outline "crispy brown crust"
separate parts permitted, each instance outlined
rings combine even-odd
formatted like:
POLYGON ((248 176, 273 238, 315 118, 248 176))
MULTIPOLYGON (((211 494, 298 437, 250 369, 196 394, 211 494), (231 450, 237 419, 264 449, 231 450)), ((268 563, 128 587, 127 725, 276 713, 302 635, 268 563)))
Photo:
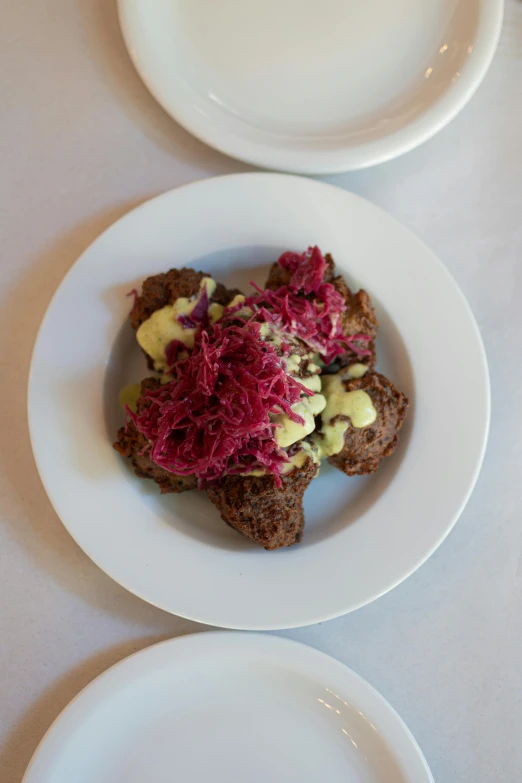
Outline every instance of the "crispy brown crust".
POLYGON ((375 340, 379 326, 370 296, 363 290, 352 293, 342 276, 336 276, 332 282, 335 288, 344 298, 347 308, 342 317, 343 333, 348 336, 360 333, 371 336, 371 342, 354 342, 358 347, 372 351, 370 356, 361 356, 350 350, 338 358, 336 366, 345 367, 353 363, 362 363, 372 368, 375 366, 376 361, 375 340))
MULTIPOLYGON (((207 489, 207 494, 228 525, 268 550, 289 546, 301 540, 304 524, 304 516, 302 502, 304 493, 317 472, 317 466, 309 458, 304 466, 281 478, 282 486, 277 488, 274 476, 226 476, 220 484, 207 489)), ((397 445, 399 432, 407 412, 408 400, 383 376, 369 370, 363 378, 344 382, 347 391, 362 389, 370 395, 378 413, 376 423, 364 429, 355 429, 349 421, 342 452, 330 458, 330 463, 349 475, 373 473, 383 458, 392 454, 397 445)), ((326 254, 327 268, 323 280, 332 284, 345 300, 347 308, 341 319, 345 335, 361 333, 371 336, 371 343, 360 342, 360 348, 369 348, 373 354, 369 357, 360 357, 350 350, 325 372, 330 372, 355 362, 362 362, 372 368, 376 362, 374 341, 379 327, 369 295, 364 291, 352 293, 343 278, 335 275, 335 265, 331 256, 326 254)), ((156 311, 182 297, 191 298, 199 293, 201 280, 209 275, 186 268, 149 277, 143 284, 142 291, 131 312, 131 324, 135 330, 156 311)), ((148 441, 131 422, 119 429, 114 448, 132 462, 136 475, 142 478, 150 478, 159 485, 161 493, 178 493, 197 487, 196 477, 175 475, 153 463, 147 452, 148 441)), ((275 290, 289 283, 290 274, 276 263, 271 268, 266 287, 275 290)), ((229 290, 219 283, 211 300, 226 306, 239 291, 229 290)), ((297 338, 291 352, 304 356, 309 354, 309 348, 297 338)), ((142 391, 159 388, 160 382, 157 378, 147 378, 142 383, 142 391)), ((139 411, 151 403, 141 397, 138 404, 139 411)), ((304 361, 300 371, 301 376, 309 374, 304 361)))
MULTIPOLYGON (((190 298, 199 292, 201 280, 211 275, 182 267, 182 270, 172 269, 167 272, 149 277, 143 282, 141 295, 138 296, 130 314, 131 325, 135 330, 156 311, 175 302, 180 297, 190 298)), ((224 305, 228 304, 236 294, 240 293, 238 289, 229 290, 223 285, 218 283, 215 291, 210 301, 224 305)))
MULTIPOLYGON (((179 476, 160 467, 151 460, 147 452, 143 453, 148 443, 144 435, 137 430, 133 422, 129 420, 127 424, 118 430, 116 443, 112 447, 123 456, 131 460, 136 475, 141 478, 149 478, 155 481, 158 485, 162 494, 169 493, 178 493, 196 488, 197 480, 195 476, 179 476)), ((146 378, 141 385, 141 393, 158 388, 160 384, 159 380, 155 378, 146 378)), ((148 406, 147 401, 140 398, 138 405, 138 411, 148 406)))
POLYGON ((317 471, 317 467, 310 458, 302 468, 296 469, 289 474, 282 477, 282 488, 277 487, 273 476, 256 477, 240 476, 226 476, 221 484, 207 489, 208 496, 220 512, 223 520, 229 525, 267 550, 273 550, 295 544, 301 540, 304 524, 302 501, 304 493, 317 471))
POLYGON ((407 413, 409 402, 406 396, 397 390, 391 381, 376 372, 367 372, 363 378, 344 382, 345 391, 363 390, 368 393, 378 413, 377 418, 373 425, 363 428, 354 428, 346 417, 339 417, 347 421, 349 425, 344 438, 344 448, 340 453, 329 458, 331 464, 350 476, 372 473, 376 471, 382 459, 391 455, 398 445, 398 435, 407 413))

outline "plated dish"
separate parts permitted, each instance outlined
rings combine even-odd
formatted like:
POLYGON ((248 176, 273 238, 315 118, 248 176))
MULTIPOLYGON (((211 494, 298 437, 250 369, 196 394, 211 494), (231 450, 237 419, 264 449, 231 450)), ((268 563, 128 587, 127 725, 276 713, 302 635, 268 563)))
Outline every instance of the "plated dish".
POLYGON ((192 134, 226 154, 265 168, 311 174, 331 173, 358 169, 384 162, 414 148, 442 129, 466 104, 486 74, 499 40, 504 0, 396 0, 392 3, 387 0, 323 0, 322 4, 309 0, 249 0, 231 0, 225 4, 204 0, 119 0, 119 16, 129 54, 144 83, 163 107, 192 134))
POLYGON ((174 269, 147 278, 136 297, 129 319, 152 376, 125 388, 120 395, 126 418, 113 448, 131 460, 137 477, 155 480, 163 494, 203 489, 228 525, 269 551, 301 541, 305 522, 302 500, 305 490, 319 474, 321 459, 350 476, 371 474, 395 451, 409 401, 390 381, 375 370, 378 323, 370 297, 365 290, 352 293, 341 275, 337 275, 333 258, 314 246, 301 254, 287 250, 272 265, 264 288, 257 287, 249 296, 227 288, 207 274, 190 269, 174 269))
POLYGON ((224 783, 229 781, 317 783, 320 779, 357 781, 361 783, 434 783, 428 766, 415 740, 396 712, 375 690, 351 670, 323 653, 286 639, 254 634, 206 633, 169 640, 139 652, 108 670, 81 692, 59 716, 36 751, 23 783, 115 783, 163 783, 168 780, 224 783))
POLYGON ((489 383, 485 356, 475 321, 464 298, 446 269, 421 242, 384 212, 356 196, 323 183, 274 174, 248 174, 207 180, 165 194, 135 209, 103 234, 73 266, 58 290, 43 321, 34 351, 29 384, 29 422, 33 448, 40 475, 59 516, 84 551, 107 573, 137 595, 169 611, 206 623, 228 627, 267 629, 309 624, 350 611, 372 600, 402 581, 434 551, 455 523, 475 483, 484 453, 489 421, 489 383), (264 288, 272 263, 290 248, 304 249, 315 243, 330 252, 351 293, 364 289, 370 293, 380 327, 376 340, 377 370, 411 401, 395 453, 382 461, 376 473, 348 477, 326 461, 304 494, 305 535, 299 545, 268 552, 220 521, 220 513, 204 492, 160 493, 154 482, 140 480, 111 445, 122 422, 120 390, 146 377, 145 361, 128 318, 133 301, 126 294, 163 270, 188 268, 203 271, 228 289, 249 292, 249 280, 264 288))

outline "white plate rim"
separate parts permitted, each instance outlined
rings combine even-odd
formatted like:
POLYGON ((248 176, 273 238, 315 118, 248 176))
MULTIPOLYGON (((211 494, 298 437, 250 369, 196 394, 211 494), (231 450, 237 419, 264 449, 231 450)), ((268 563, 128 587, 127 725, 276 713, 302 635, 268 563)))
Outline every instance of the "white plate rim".
POLYGON ((414 121, 386 136, 339 150, 334 155, 329 151, 318 151, 281 148, 267 143, 259 143, 222 131, 193 108, 179 89, 174 94, 166 91, 149 75, 146 60, 139 50, 139 42, 136 38, 133 14, 135 0, 118 0, 118 15, 124 41, 130 58, 143 83, 154 98, 175 121, 197 139, 230 157, 260 168, 299 174, 326 175, 359 170, 389 161, 414 149, 429 140, 453 120, 472 98, 488 71, 498 46, 504 14, 504 0, 478 0, 480 13, 473 51, 469 57, 466 68, 450 92, 414 121))
POLYGON ((435 783, 424 755, 413 734, 396 710, 378 690, 352 669, 335 658, 309 645, 283 637, 268 634, 234 631, 206 631, 167 639, 144 648, 122 659, 97 676, 76 694, 57 716, 45 733, 35 750, 23 777, 22 783, 38 783, 31 773, 41 755, 46 753, 49 742, 62 742, 67 739, 68 723, 71 719, 81 720, 82 704, 86 697, 92 699, 115 690, 118 684, 122 687, 150 667, 165 662, 173 665, 203 651, 210 657, 215 649, 235 651, 243 647, 246 656, 258 656, 266 653, 273 659, 285 660, 291 658, 300 662, 312 677, 327 676, 336 677, 335 685, 351 700, 350 691, 356 691, 354 704, 363 697, 365 704, 357 703, 358 709, 370 710, 375 722, 382 723, 383 729, 391 727, 400 732, 404 748, 409 754, 408 764, 415 762, 417 773, 420 764, 425 777, 415 783, 435 783))
POLYGON ((316 182, 296 176, 256 172, 256 173, 226 175, 205 180, 200 180, 166 192, 146 201, 123 216, 102 233, 81 255, 66 274, 51 300, 43 319, 36 338, 30 367, 28 387, 28 418, 30 439, 36 464, 44 487, 52 504, 65 527, 81 549, 91 558, 96 565, 129 591, 159 608, 190 620, 229 629, 255 631, 280 630, 304 626, 333 619, 363 607, 394 589, 424 564, 445 540, 458 520, 470 497, 480 473, 486 450, 489 433, 491 410, 490 380, 485 349, 479 329, 469 304, 448 269, 432 251, 408 229, 384 210, 361 197, 331 184, 316 182), (480 356, 485 404, 481 449, 476 458, 472 476, 460 503, 430 548, 425 551, 422 558, 411 564, 410 568, 401 572, 394 581, 388 583, 385 588, 374 592, 362 600, 350 603, 346 601, 342 609, 326 610, 312 616, 288 619, 283 622, 231 620, 225 610, 225 618, 173 608, 156 597, 152 597, 115 574, 113 570, 102 565, 97 555, 80 539, 58 511, 60 505, 57 494, 47 480, 43 464, 44 452, 36 441, 37 417, 31 399, 36 399, 38 392, 34 376, 35 359, 47 321, 51 319, 54 303, 76 267, 95 245, 115 227, 132 216, 177 192, 183 192, 205 186, 208 182, 217 183, 233 180, 275 180, 291 180, 304 186, 340 192, 365 204, 388 220, 417 243, 445 277, 447 282, 460 299, 460 304, 472 328, 480 356))

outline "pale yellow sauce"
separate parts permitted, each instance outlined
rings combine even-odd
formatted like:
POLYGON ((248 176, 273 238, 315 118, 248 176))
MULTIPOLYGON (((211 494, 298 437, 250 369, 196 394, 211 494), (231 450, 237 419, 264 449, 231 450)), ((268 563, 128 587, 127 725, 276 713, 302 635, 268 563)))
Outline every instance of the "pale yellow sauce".
MULTIPOLYGON (((190 348, 194 347, 195 329, 182 327, 177 318, 182 315, 190 315, 199 300, 199 296, 192 299, 182 297, 178 298, 172 305, 168 305, 156 311, 145 321, 138 328, 136 336, 139 346, 152 358, 156 371, 164 371, 167 367, 165 355, 165 350, 172 340, 178 340, 190 348)), ((216 283, 210 278, 202 278, 200 285, 201 292, 206 287, 207 294, 210 300, 216 288, 216 283)), ((222 316, 224 307, 214 302, 209 308, 210 321, 214 323, 222 316)))
MULTIPOLYGON (((235 312, 234 317, 246 319, 250 318, 253 314, 253 310, 249 307, 245 306, 235 312)), ((237 294, 226 307, 231 308, 237 306, 245 301, 245 296, 241 294, 237 294)))
POLYGON ((137 410, 137 402, 141 392, 141 383, 133 384, 128 385, 122 389, 119 395, 119 400, 120 406, 124 409, 126 404, 135 414, 137 410))
POLYGON ((281 472, 283 475, 289 473, 293 470, 297 468, 302 468, 308 459, 308 455, 304 449, 300 449, 290 458, 289 462, 284 465, 281 472))
POLYGON ((247 477, 261 477, 267 475, 266 470, 264 469, 258 469, 245 473, 238 474, 247 477))
POLYGON ((223 317, 224 310, 224 306, 218 303, 211 303, 208 310, 209 314, 209 319, 212 324, 216 322, 223 317))
MULTIPOLYGON (((308 459, 311 459, 315 465, 319 465, 320 461, 317 449, 307 442, 303 442, 300 449, 289 459, 289 462, 284 465, 281 471, 281 475, 287 475, 295 469, 302 468, 306 463, 308 459)), ((264 469, 257 469, 241 475, 247 476, 258 477, 268 475, 264 469)))
POLYGON ((348 379, 358 379, 364 376, 368 369, 367 365, 360 363, 355 363, 348 366, 345 372, 344 378, 348 379))
POLYGON ((291 375, 295 374, 299 371, 301 362, 303 357, 297 354, 293 354, 284 358, 286 372, 291 375))
POLYGON ((245 296, 241 294, 237 294, 231 301, 227 306, 229 308, 233 307, 245 301, 245 296))
POLYGON ((291 472, 295 469, 302 468, 311 456, 308 452, 304 447, 309 445, 306 443, 302 443, 302 448, 297 451, 290 458, 289 462, 284 465, 281 471, 281 475, 285 475, 291 472))
POLYGON ((271 417, 273 422, 280 426, 275 428, 274 435, 276 441, 279 446, 283 448, 287 448, 296 442, 304 438, 309 434, 313 432, 315 428, 315 421, 314 417, 320 414, 324 409, 327 403, 325 397, 321 394, 315 394, 311 397, 303 398, 292 406, 292 411, 298 415, 304 420, 304 424, 300 424, 293 421, 285 414, 276 414, 271 417))
POLYGON ((298 377, 296 379, 300 384, 304 386, 308 389, 316 393, 321 392, 322 388, 321 377, 318 375, 314 375, 306 378, 302 378, 298 377))
POLYGON ((316 373, 316 374, 321 372, 321 366, 316 363, 312 361, 309 361, 307 366, 307 370, 312 373, 316 373))
POLYGON ((302 441, 301 447, 308 455, 312 459, 313 463, 319 466, 320 464, 320 456, 318 452, 317 448, 314 443, 310 443, 306 441, 302 441))
POLYGON ((323 456, 327 457, 340 453, 344 446, 344 436, 350 422, 354 428, 365 428, 374 423, 377 417, 377 412, 369 395, 364 390, 356 390, 348 392, 344 388, 342 375, 323 376, 323 391, 327 401, 322 414, 322 428, 315 441, 323 456), (347 418, 331 421, 340 415, 347 418))
POLYGON ((282 333, 274 325, 267 322, 263 322, 260 327, 260 334, 262 338, 268 342, 275 348, 281 348, 284 339, 282 333))

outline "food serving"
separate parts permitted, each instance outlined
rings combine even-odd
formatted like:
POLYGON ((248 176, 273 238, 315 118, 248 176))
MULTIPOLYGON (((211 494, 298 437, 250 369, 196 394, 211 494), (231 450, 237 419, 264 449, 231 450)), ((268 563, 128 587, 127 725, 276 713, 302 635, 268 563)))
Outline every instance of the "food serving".
MULTIPOLYGON (((175 614, 210 625, 255 630, 273 630, 320 622, 363 606, 402 582, 434 552, 453 526, 466 503, 478 475, 488 431, 489 393, 487 366, 478 328, 464 297, 442 264, 423 244, 386 213, 346 190, 308 179, 256 173, 210 178, 154 198, 115 224, 84 253, 62 283, 42 324, 31 364, 28 411, 31 439, 39 471, 56 511, 81 548, 113 579, 145 600, 175 614), (358 291, 363 287, 371 296, 380 325, 374 347, 378 361, 356 354, 353 362, 371 367, 364 372, 384 374, 411 400, 396 452, 380 461, 376 474, 348 476, 323 458, 319 477, 312 480, 303 495, 306 522, 301 543, 269 553, 253 540, 265 504, 270 507, 272 476, 228 477, 214 488, 235 482, 240 499, 256 507, 251 515, 233 499, 226 511, 233 525, 243 521, 251 539, 219 520, 220 512, 208 498, 209 488, 161 495, 158 483, 134 477, 131 460, 111 448, 125 417, 117 400, 123 387, 149 377, 164 381, 166 372, 146 369, 146 361, 128 317, 134 302, 127 294, 135 287, 147 309, 137 322, 179 299, 199 300, 200 281, 178 292, 187 266, 226 285, 229 296, 257 294, 248 281, 273 294, 286 283, 279 279, 266 286, 270 267, 285 249, 300 252, 312 244, 332 253, 338 271, 325 269, 324 284, 342 274, 352 294, 342 317, 350 334, 372 335, 372 303, 358 291), (156 281, 144 296, 143 282, 152 276, 156 281)), ((380 401, 373 399, 377 420, 366 428, 347 428, 343 442, 351 436, 374 438, 375 448, 381 448, 374 427, 381 421, 380 401)), ((319 373, 323 397, 329 378, 343 369, 340 355, 319 373)), ((270 543, 289 520, 285 508, 279 518, 270 511, 270 543)), ((199 482, 176 469, 160 474, 166 481, 199 482)), ((368 469, 357 442, 349 444, 359 459, 347 469, 368 469)), ((315 430, 302 440, 309 442, 322 430, 324 412, 314 418, 315 430)), ((218 285, 208 304, 228 306, 230 298, 220 303, 218 285)), ((304 294, 287 299, 293 306, 315 298, 304 294)), ((371 341, 361 340, 356 347, 372 351, 371 341)), ((278 263, 273 273, 288 274, 278 263)))
POLYGON ((204 490, 227 524, 270 551, 300 542, 304 528, 303 495, 325 459, 348 476, 374 473, 382 460, 394 452, 409 402, 393 383, 375 370, 378 323, 370 297, 364 290, 353 294, 342 277, 335 274, 334 260, 314 246, 301 254, 288 250, 272 265, 264 290, 256 286, 251 294, 230 290, 207 275, 190 269, 173 270, 146 278, 132 308, 129 318, 151 374, 139 384, 122 390, 121 398, 126 418, 113 447, 131 461, 138 477, 154 479, 162 493, 204 490))

